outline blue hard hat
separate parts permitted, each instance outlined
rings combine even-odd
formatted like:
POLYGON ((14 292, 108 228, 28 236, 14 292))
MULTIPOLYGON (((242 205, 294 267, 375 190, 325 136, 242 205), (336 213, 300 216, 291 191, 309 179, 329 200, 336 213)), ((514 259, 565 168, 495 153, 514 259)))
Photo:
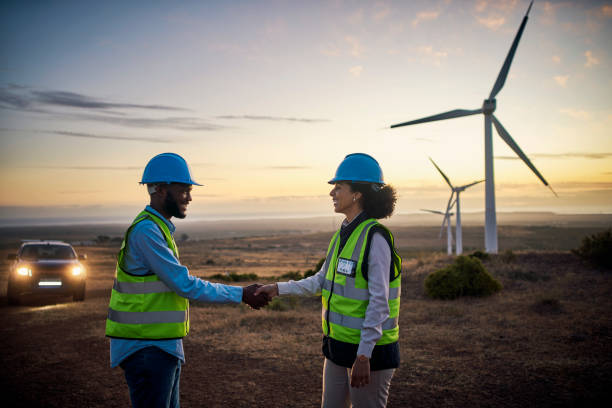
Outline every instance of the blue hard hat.
POLYGON ((162 153, 152 158, 147 164, 144 170, 140 184, 169 183, 179 183, 195 185, 201 185, 192 179, 190 169, 186 161, 180 155, 173 153, 162 153))
POLYGON ((369 183, 384 184, 382 169, 376 160, 370 155, 363 153, 354 153, 346 156, 336 170, 335 177, 328 182, 330 185, 341 181, 362 182, 369 183))

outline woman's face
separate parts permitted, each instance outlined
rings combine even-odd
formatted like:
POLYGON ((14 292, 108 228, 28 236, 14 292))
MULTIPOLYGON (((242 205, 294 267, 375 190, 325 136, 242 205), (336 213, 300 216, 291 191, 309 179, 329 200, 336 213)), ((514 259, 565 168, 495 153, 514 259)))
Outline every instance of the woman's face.
POLYGON ((347 215, 361 211, 360 205, 359 203, 360 193, 352 191, 349 184, 341 182, 335 184, 330 192, 333 202, 335 212, 347 215))

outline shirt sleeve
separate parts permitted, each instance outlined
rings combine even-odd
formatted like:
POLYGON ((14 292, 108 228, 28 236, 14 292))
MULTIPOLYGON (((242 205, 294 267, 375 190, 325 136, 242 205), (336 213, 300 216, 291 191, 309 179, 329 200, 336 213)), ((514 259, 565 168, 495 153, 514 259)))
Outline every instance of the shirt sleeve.
POLYGON ((326 263, 324 262, 320 270, 316 274, 304 279, 297 281, 279 282, 277 283, 279 295, 312 295, 320 293, 325 280, 326 268, 326 263))
POLYGON ((375 232, 372 238, 368 260, 368 283, 369 301, 361 331, 361 337, 357 353, 357 355, 363 355, 370 358, 375 345, 382 335, 382 324, 389 318, 389 308, 388 304, 389 292, 389 274, 391 262, 391 250, 387 242, 381 233, 375 232))
POLYGON ((168 246, 158 226, 151 221, 146 220, 139 223, 132 231, 129 237, 128 248, 139 253, 143 264, 171 289, 180 296, 193 300, 215 303, 241 303, 243 287, 212 283, 190 275, 188 269, 180 263, 168 246))

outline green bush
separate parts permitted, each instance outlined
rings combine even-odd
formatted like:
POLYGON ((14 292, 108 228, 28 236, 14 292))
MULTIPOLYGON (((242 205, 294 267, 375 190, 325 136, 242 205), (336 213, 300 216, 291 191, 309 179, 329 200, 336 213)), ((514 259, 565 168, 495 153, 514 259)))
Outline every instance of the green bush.
POLYGON ((588 261, 605 268, 612 269, 612 227, 606 230, 583 238, 581 245, 579 248, 572 250, 573 253, 588 261))
POLYGON ((301 280, 302 278, 302 274, 298 271, 292 271, 284 274, 280 275, 280 278, 284 279, 297 280, 301 280))
POLYGON ((476 250, 469 255, 469 257, 476 258, 482 260, 488 260, 489 258, 489 254, 480 250, 476 250))
POLYGON ((458 256, 453 264, 432 273, 425 280, 425 291, 428 297, 439 299, 454 299, 461 296, 488 296, 500 290, 502 286, 499 282, 488 273, 480 260, 474 257, 458 256))
POLYGON ((267 309, 275 311, 283 311, 292 310, 297 307, 297 299, 293 296, 289 296, 285 297, 275 297, 266 307, 267 309))
POLYGON ((253 273, 242 274, 234 273, 228 274, 215 274, 210 276, 210 279, 214 279, 229 282, 253 281, 255 281, 259 279, 258 275, 253 273))

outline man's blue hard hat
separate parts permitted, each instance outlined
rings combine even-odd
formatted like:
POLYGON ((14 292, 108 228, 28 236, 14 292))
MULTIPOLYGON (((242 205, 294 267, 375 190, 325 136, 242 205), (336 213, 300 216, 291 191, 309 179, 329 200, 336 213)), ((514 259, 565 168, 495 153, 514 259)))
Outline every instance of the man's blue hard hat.
POLYGON ((171 183, 179 183, 202 186, 192 179, 190 169, 186 161, 180 155, 173 153, 162 153, 152 158, 147 164, 144 170, 140 184, 171 183))
POLYGON ((384 184, 382 169, 376 160, 370 155, 363 153, 354 153, 346 156, 338 167, 334 178, 329 181, 328 184, 333 184, 342 181, 358 182, 384 184))

